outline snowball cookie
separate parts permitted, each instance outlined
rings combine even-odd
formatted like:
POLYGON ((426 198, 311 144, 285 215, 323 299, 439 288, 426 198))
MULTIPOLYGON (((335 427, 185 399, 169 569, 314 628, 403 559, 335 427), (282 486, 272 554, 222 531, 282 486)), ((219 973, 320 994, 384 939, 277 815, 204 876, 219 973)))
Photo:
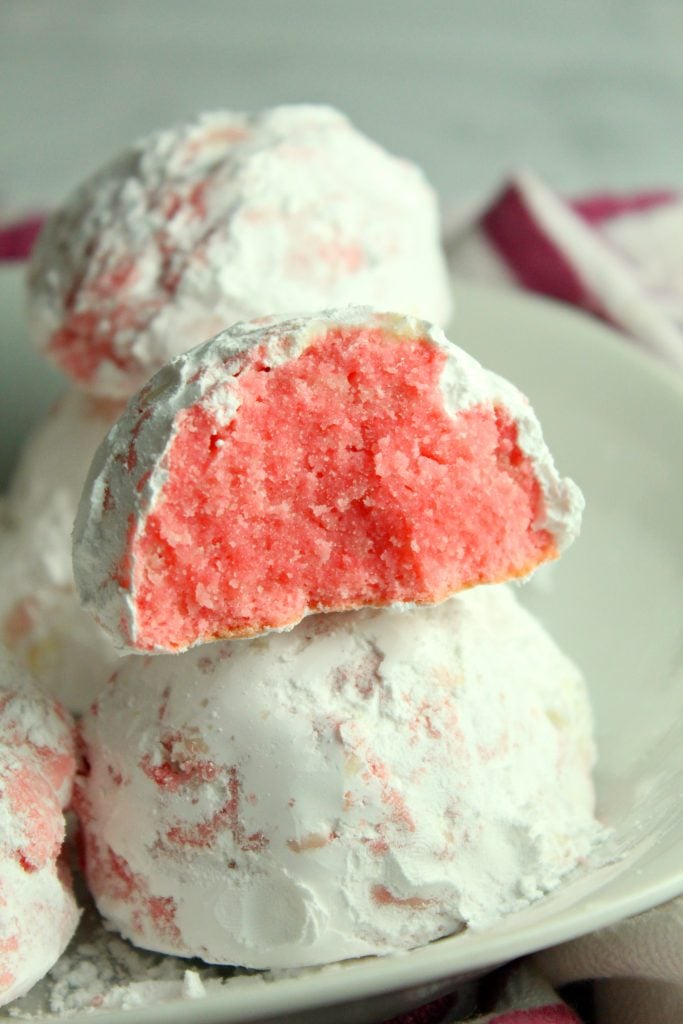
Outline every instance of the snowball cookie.
POLYGON ((0 528, 0 639, 46 691, 56 695, 71 712, 78 713, 87 708, 119 658, 108 636, 81 607, 73 579, 71 560, 71 534, 81 492, 94 453, 111 424, 123 409, 123 405, 72 391, 66 393, 35 428, 25 443, 9 487, 0 528))
POLYGON ((71 531, 73 520, 73 502, 65 491, 54 493, 40 512, 34 510, 27 514, 22 522, 0 528, 0 641, 45 690, 55 696, 73 713, 82 712, 91 702, 120 659, 110 639, 89 613, 82 608, 73 579, 71 560, 71 531))
POLYGON ((529 402, 512 385, 490 373, 426 322, 358 307, 295 320, 242 323, 173 361, 135 398, 97 453, 74 527, 74 574, 82 599, 123 650, 177 651, 211 640, 290 627, 308 613, 401 603, 433 603, 474 584, 523 576, 564 548, 579 530, 583 499, 575 484, 558 476, 529 402))
POLYGON ((212 645, 178 655, 126 659, 82 722, 88 767, 77 783, 76 805, 84 829, 87 878, 101 913, 126 937, 147 949, 257 968, 295 967, 410 948, 470 926, 481 928, 548 892, 589 851, 598 831, 593 815, 591 715, 581 674, 505 587, 477 588, 434 608, 375 610, 311 617, 289 632, 212 645))
POLYGON ((5 516, 20 525, 27 517, 39 514, 60 494, 59 499, 71 521, 68 525, 69 537, 85 480, 93 457, 99 445, 112 425, 124 411, 125 403, 90 396, 72 389, 63 394, 49 411, 36 425, 23 444, 16 467, 9 483, 5 516))
POLYGON ((67 866, 60 858, 65 832, 63 808, 70 799, 75 763, 72 723, 64 710, 55 701, 44 695, 10 659, 5 649, 0 646, 0 1006, 26 993, 51 968, 68 944, 79 918, 67 866))
POLYGON ((80 187, 50 219, 35 248, 29 271, 30 328, 38 345, 83 388, 111 396, 132 395, 166 360, 243 318, 358 303, 413 313, 445 325, 451 312, 450 286, 440 243, 436 196, 416 166, 390 155, 356 131, 343 115, 327 106, 284 106, 256 114, 213 112, 141 140, 80 187))

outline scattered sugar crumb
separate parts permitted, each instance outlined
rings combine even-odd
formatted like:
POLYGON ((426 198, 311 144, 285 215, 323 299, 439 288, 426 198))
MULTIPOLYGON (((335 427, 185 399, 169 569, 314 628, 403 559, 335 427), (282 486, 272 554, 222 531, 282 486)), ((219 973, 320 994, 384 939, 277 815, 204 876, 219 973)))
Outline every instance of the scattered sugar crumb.
POLYGON ((206 988, 201 978, 197 972, 193 970, 186 970, 183 977, 182 994, 183 998, 190 999, 194 999, 201 998, 206 995, 206 988))
POLYGON ((266 972, 208 965, 199 960, 189 960, 138 949, 107 928, 77 875, 79 903, 85 908, 81 922, 72 943, 51 971, 25 996, 0 1009, 0 1020, 44 1022, 67 1020, 85 1012, 97 1017, 98 1011, 127 1010, 185 1000, 197 1000, 228 989, 237 997, 244 989, 299 977, 305 974, 325 972, 341 966, 337 964, 314 968, 291 969, 266 972))
POLYGON ((24 997, 0 1010, 0 1019, 33 1020, 67 1019, 81 1013, 116 1009, 127 1010, 167 1002, 186 999, 196 1000, 221 989, 230 979, 242 977, 246 980, 261 981, 261 976, 230 967, 214 967, 202 963, 136 949, 116 934, 106 929, 91 901, 86 899, 86 907, 81 924, 71 945, 50 972, 24 997))

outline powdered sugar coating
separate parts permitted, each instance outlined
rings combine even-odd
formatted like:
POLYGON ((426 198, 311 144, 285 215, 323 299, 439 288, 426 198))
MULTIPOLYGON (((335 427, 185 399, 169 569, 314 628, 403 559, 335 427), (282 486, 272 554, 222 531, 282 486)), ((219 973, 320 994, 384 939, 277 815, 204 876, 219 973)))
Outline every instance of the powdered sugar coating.
MULTIPOLYGON (((169 478, 168 455, 186 410, 206 409, 216 423, 225 427, 238 417, 242 398, 241 373, 257 352, 259 364, 271 370, 296 360, 330 331, 380 330, 397 344, 421 342, 444 360, 438 383, 445 415, 457 421, 458 414, 479 406, 490 411, 502 406, 515 426, 518 447, 528 460, 541 491, 543 514, 533 529, 550 533, 556 554, 564 549, 578 533, 583 505, 581 494, 572 481, 559 478, 537 421, 526 398, 509 383, 483 369, 475 360, 447 340, 439 328, 419 320, 358 307, 284 321, 274 318, 237 325, 168 364, 131 403, 100 449, 93 463, 74 528, 74 571, 81 598, 122 649, 140 648, 136 583, 136 560, 132 544, 160 502, 169 478)), ((297 608, 295 621, 316 608, 297 608)), ((244 633, 264 631, 257 623, 244 633)), ((355 606, 340 600, 337 609, 355 606)), ((215 638, 198 635, 194 642, 215 638)), ((451 533, 459 528, 456 521, 450 525, 451 533)), ((442 600, 443 593, 428 599, 442 600)), ((403 597, 409 603, 419 597, 403 597)))
POLYGON ((37 344, 56 360, 80 386, 104 395, 125 396, 133 393, 170 358, 240 319, 363 302, 420 315, 443 324, 450 316, 450 289, 439 241, 438 215, 434 193, 416 166, 389 155, 354 129, 344 116, 330 107, 282 106, 253 115, 231 112, 206 113, 187 123, 142 139, 83 185, 49 221, 34 251, 29 272, 30 327, 37 344))
POLYGON ((0 1006, 22 995, 52 967, 73 934, 79 917, 66 866, 59 859, 65 831, 63 808, 70 800, 75 764, 73 729, 69 715, 53 700, 39 690, 0 647, 0 1006))
POLYGON ((122 406, 73 391, 67 392, 34 430, 25 443, 9 486, 0 533, 0 640, 46 691, 56 696, 71 712, 78 713, 87 707, 119 658, 107 635, 82 608, 74 585, 71 558, 71 534, 81 492, 94 453, 122 406))
POLYGON ((66 867, 56 859, 64 837, 64 815, 34 766, 26 767, 9 751, 0 747, 0 933, 0 1006, 25 994, 53 965, 66 947, 78 923, 79 915, 66 867), (34 851, 36 842, 34 831, 37 818, 40 822, 40 840, 44 856, 27 866, 13 855, 31 843, 34 851), (21 792, 23 807, 13 806, 6 795, 21 792))
POLYGON ((73 724, 70 716, 56 699, 40 690, 0 643, 0 745, 8 747, 19 757, 29 758, 35 762, 41 774, 54 791, 61 808, 69 803, 74 767, 74 749, 73 724))
POLYGON ((21 523, 12 523, 0 529, 0 644, 4 644, 16 659, 41 685, 45 691, 54 695, 72 712, 79 713, 86 708, 109 676, 119 657, 109 637, 80 603, 73 579, 71 560, 71 531, 73 523, 73 506, 65 492, 57 492, 49 499, 42 511, 29 511, 21 523))
POLYGON ((290 632, 202 647, 178 656, 126 659, 82 724, 89 766, 77 784, 77 806, 85 828, 87 875, 100 910, 121 933, 143 947, 219 962, 266 968, 299 966, 414 947, 467 926, 481 928, 547 892, 588 852, 599 831, 593 817, 591 716, 580 674, 506 587, 480 588, 430 609, 366 611, 309 618, 290 632))
POLYGON ((70 389, 63 394, 45 416, 39 421, 23 444, 16 467, 9 483, 7 498, 7 516, 17 524, 23 523, 27 517, 40 514, 48 504, 59 501, 72 521, 75 516, 85 480, 93 457, 99 445, 112 425, 124 411, 125 403, 98 398, 70 389))

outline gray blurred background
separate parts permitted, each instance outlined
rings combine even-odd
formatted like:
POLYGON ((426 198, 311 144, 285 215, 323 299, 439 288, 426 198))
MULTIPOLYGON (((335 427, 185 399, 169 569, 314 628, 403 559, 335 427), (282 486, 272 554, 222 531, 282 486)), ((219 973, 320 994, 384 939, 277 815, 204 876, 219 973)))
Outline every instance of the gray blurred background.
POLYGON ((422 3, 405 0, 143 0, 2 0, 0 7, 0 203, 4 208, 54 204, 83 176, 134 137, 205 108, 227 107, 253 109, 285 101, 319 101, 338 105, 361 128, 392 151, 414 158, 424 167, 445 203, 489 192, 511 166, 528 165, 558 189, 584 191, 599 186, 680 185, 683 165, 683 0, 433 0, 422 3))
MULTIPOLYGON (((0 220, 55 205, 86 175, 137 136, 210 108, 256 109, 282 102, 310 101, 332 103, 347 112, 355 124, 387 148, 421 163, 438 191, 447 217, 488 196, 512 167, 528 166, 558 190, 576 193, 605 188, 680 187, 683 183, 683 0, 342 0, 0 0, 0 220)), ((0 488, 25 432, 64 383, 26 343, 20 269, 0 269, 0 488)))

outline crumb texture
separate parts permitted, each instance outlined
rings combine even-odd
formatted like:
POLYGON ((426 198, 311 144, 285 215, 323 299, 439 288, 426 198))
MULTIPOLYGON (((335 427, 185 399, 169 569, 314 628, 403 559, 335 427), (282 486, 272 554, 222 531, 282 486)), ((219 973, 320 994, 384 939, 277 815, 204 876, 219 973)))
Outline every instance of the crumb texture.
POLYGON ((137 635, 140 648, 177 648, 228 633, 252 633, 297 622, 308 609, 336 609, 405 601, 430 602, 477 583, 522 575, 554 551, 551 534, 534 526, 543 516, 543 499, 530 463, 516 443, 516 427, 502 407, 474 406, 453 419, 445 410, 438 380, 447 356, 423 339, 400 344, 380 330, 333 330, 315 342, 296 360, 271 369, 256 351, 239 377, 240 414, 223 428, 208 408, 199 404, 181 415, 167 456, 168 484, 130 550, 138 608, 137 635))
POLYGON ((133 400, 98 452, 85 488, 74 530, 74 570, 82 600, 123 650, 179 651, 203 642, 290 627, 308 613, 390 605, 435 603, 472 586, 524 576, 565 549, 579 530, 583 501, 576 485, 559 477, 528 401, 509 383, 488 372, 426 322, 358 307, 287 321, 276 318, 237 325, 167 365, 133 400))

